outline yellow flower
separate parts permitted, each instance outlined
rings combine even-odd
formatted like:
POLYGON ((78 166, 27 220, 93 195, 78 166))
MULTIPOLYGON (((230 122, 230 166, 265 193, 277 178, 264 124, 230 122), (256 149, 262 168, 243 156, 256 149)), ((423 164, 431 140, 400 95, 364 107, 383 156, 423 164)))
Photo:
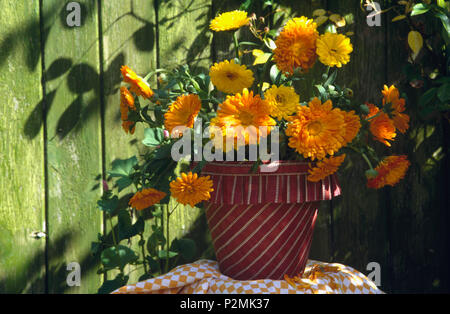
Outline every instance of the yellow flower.
POLYGON ((264 94, 265 98, 271 106, 271 115, 275 117, 280 120, 283 118, 285 119, 296 111, 296 109, 299 104, 299 95, 297 95, 293 87, 288 87, 282 85, 278 87, 274 84, 270 89, 266 90, 264 94))
POLYGON ((129 205, 137 210, 142 210, 160 202, 166 195, 166 193, 157 190, 152 188, 148 188, 137 192, 129 201, 129 205))
POLYGON ((237 29, 243 26, 247 25, 250 20, 247 16, 247 12, 238 10, 227 12, 221 14, 212 20, 210 24, 210 29, 217 32, 222 31, 228 31, 237 29))
POLYGON ((312 20, 302 16, 303 17, 291 19, 285 26, 275 41, 276 47, 274 50, 274 59, 279 70, 293 75, 295 68, 301 67, 304 71, 308 71, 314 64, 317 58, 316 51, 316 41, 319 35, 316 29, 317 25, 312 20))
POLYGON ((346 144, 346 123, 341 110, 332 107, 332 102, 329 100, 322 104, 318 98, 314 98, 307 106, 302 106, 298 107, 298 111, 295 116, 288 117, 289 124, 286 130, 286 134, 289 138, 288 145, 306 158, 317 159, 322 160, 327 154, 332 155, 346 144))
POLYGON ((380 112, 379 108, 371 104, 366 104, 369 108, 369 114, 367 115, 367 119, 374 117, 368 121, 370 124, 369 129, 376 140, 390 147, 392 145, 387 141, 392 141, 396 136, 394 123, 385 112, 380 112))
POLYGON ((219 63, 215 63, 210 69, 210 73, 211 81, 216 88, 219 90, 226 93, 237 93, 241 92, 245 88, 249 88, 253 83, 254 79, 252 71, 246 68, 246 66, 244 65, 235 64, 233 59, 230 61, 226 60, 219 63))
MULTIPOLYGON (((238 138, 245 138, 245 144, 249 144, 251 138, 256 138, 256 140, 259 144, 259 126, 267 126, 267 134, 271 133, 269 128, 277 123, 270 116, 271 108, 268 102, 264 100, 258 95, 253 95, 253 92, 246 89, 244 89, 242 94, 238 93, 233 96, 227 96, 226 100, 220 104, 217 113, 217 117, 211 120, 211 126, 221 128, 225 141, 228 136, 233 136, 236 142, 238 138), (246 128, 251 126, 255 128, 246 128)), ((231 147, 226 147, 225 151, 229 150, 231 147)))
POLYGON ((309 174, 307 178, 307 180, 313 182, 317 182, 332 174, 336 172, 344 160, 346 155, 344 154, 339 156, 335 157, 326 158, 319 162, 317 164, 314 168, 311 168, 308 170, 309 174))
POLYGON ((387 185, 394 186, 405 176, 406 172, 410 165, 410 163, 405 155, 399 156, 390 156, 383 159, 375 169, 378 173, 376 177, 368 179, 367 184, 368 187, 378 189, 387 185))
POLYGON ((342 34, 330 33, 329 32, 320 36, 317 42, 317 54, 321 63, 331 67, 335 66, 339 68, 350 61, 350 54, 353 50, 353 47, 351 43, 349 38, 342 34))
POLYGON ((172 196, 180 203, 184 205, 188 204, 193 207, 197 204, 202 201, 208 200, 212 191, 213 182, 211 181, 209 176, 205 177, 200 177, 195 173, 189 172, 188 174, 184 173, 181 173, 181 176, 170 182, 170 191, 172 196))
POLYGON ((146 98, 150 99, 154 94, 154 93, 147 82, 128 67, 128 66, 125 65, 121 67, 121 71, 123 78, 125 82, 130 84, 130 91, 135 93, 137 95, 146 98))
MULTIPOLYGON (((180 126, 184 126, 188 128, 192 128, 194 124, 194 121, 198 114, 201 108, 201 101, 198 95, 194 94, 190 94, 188 95, 181 95, 169 106, 168 110, 164 115, 165 119, 164 124, 165 128, 171 133, 174 128, 180 126)), ((179 135, 177 136, 181 135, 181 131, 179 135)))
POLYGON ((382 92, 383 96, 383 105, 385 106, 390 103, 392 107, 391 108, 391 116, 395 126, 401 133, 405 133, 409 127, 409 123, 410 117, 406 114, 402 113, 405 109, 405 99, 400 97, 398 89, 393 85, 388 88, 385 84, 382 92))
POLYGON ((120 101, 121 99, 120 106, 121 117, 122 123, 122 127, 126 133, 134 134, 135 130, 135 122, 132 121, 128 121, 128 114, 130 110, 136 110, 135 105, 135 101, 133 96, 130 92, 126 87, 121 87, 120 90, 120 101))

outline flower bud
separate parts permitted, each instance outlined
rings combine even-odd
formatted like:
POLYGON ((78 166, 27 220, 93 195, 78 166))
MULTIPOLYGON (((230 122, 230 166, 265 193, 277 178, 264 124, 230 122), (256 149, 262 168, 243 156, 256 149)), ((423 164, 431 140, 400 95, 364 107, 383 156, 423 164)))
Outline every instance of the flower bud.
POLYGON ((252 13, 249 18, 251 19, 249 20, 256 20, 257 18, 255 13, 252 13))
POLYGON ((362 104, 361 106, 360 104, 360 109, 362 113, 366 115, 369 114, 370 111, 368 106, 366 104, 362 104))
POLYGON ((170 137, 170 134, 168 130, 164 130, 163 132, 165 140, 166 139, 170 137))
POLYGON ((106 180, 102 180, 103 190, 103 192, 105 192, 109 191, 109 187, 106 180))
POLYGON ((374 169, 370 169, 366 171, 365 174, 367 179, 371 179, 375 178, 378 174, 378 172, 374 169))
POLYGON ((266 22, 265 21, 264 17, 260 16, 262 17, 259 17, 259 21, 262 23, 266 22))
POLYGON ((345 88, 344 91, 344 96, 348 98, 352 98, 354 94, 352 89, 348 88, 345 88))
POLYGON ((270 30, 269 27, 265 27, 264 29, 264 33, 269 33, 270 30))

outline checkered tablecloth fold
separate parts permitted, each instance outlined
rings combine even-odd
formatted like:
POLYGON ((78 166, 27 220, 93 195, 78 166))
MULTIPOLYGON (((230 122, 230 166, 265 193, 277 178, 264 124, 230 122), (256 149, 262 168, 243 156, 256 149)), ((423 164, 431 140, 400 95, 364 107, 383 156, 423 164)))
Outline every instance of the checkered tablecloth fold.
POLYGON ((272 280, 268 279, 241 281, 232 279, 220 273, 217 262, 210 260, 200 260, 193 263, 179 266, 167 273, 158 277, 146 280, 135 284, 124 286, 116 290, 112 294, 173 294, 177 293, 186 294, 378 294, 382 293, 373 282, 368 279, 365 275, 348 266, 337 263, 328 263, 312 260, 308 260, 307 266, 301 278, 287 278, 287 280, 272 280))

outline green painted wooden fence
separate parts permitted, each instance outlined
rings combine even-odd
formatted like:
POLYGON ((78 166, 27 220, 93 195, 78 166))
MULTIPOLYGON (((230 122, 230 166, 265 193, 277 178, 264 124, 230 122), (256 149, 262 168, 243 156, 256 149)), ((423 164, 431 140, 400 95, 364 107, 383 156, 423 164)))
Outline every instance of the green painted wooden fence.
MULTIPOLYGON (((209 21, 216 13, 238 8, 242 1, 194 0, 79 0, 82 10, 81 27, 69 27, 66 22, 68 1, 52 0, 1 0, 0 8, 0 140, 0 292, 35 293, 95 293, 103 278, 96 274, 98 263, 90 254, 90 245, 99 234, 107 231, 95 202, 101 194, 100 182, 114 159, 128 157, 143 149, 134 138, 124 133, 120 125, 118 89, 121 83, 120 66, 126 64, 142 74, 159 67, 171 67, 184 62, 199 70, 206 70, 212 62, 230 57, 230 40, 225 34, 212 34, 208 29, 209 21), (81 264, 81 287, 69 287, 66 282, 67 265, 73 261, 81 264), (46 232, 43 238, 32 237, 33 232, 46 232)), ((357 161, 342 173, 343 196, 324 205, 320 213, 310 258, 345 263, 367 274, 366 265, 372 261, 381 265, 381 288, 388 292, 440 292, 449 290, 448 176, 449 172, 448 144, 449 132, 448 120, 441 118, 424 121, 413 117, 409 134, 394 145, 393 152, 407 152, 412 163, 408 176, 396 187, 378 191, 367 190, 361 172, 363 164, 357 161)), ((277 1, 280 11, 268 18, 272 26, 279 27, 290 16, 310 15, 315 8, 326 8, 342 14, 353 14, 355 21, 352 60, 337 80, 354 90, 357 101, 378 100, 383 84, 402 84, 401 67, 408 53, 405 43, 406 29, 389 23, 392 16, 384 14, 381 27, 369 27, 357 0, 277 1)), ((177 229, 179 234, 190 232, 205 250, 199 251, 198 256, 211 257, 205 219, 200 210, 181 209, 178 213, 171 229, 177 229)), ((408 107, 417 105, 417 93, 408 88, 408 107)), ((303 95, 310 96, 311 86, 307 84, 300 86, 303 95)), ((259 1, 254 1, 253 11, 263 14, 259 1)), ((307 76, 310 84, 315 76, 314 71, 307 76)), ((138 128, 135 135, 141 135, 144 130, 138 128)), ((139 278, 137 270, 131 280, 139 278)), ((243 31, 241 37, 250 36, 243 31)))

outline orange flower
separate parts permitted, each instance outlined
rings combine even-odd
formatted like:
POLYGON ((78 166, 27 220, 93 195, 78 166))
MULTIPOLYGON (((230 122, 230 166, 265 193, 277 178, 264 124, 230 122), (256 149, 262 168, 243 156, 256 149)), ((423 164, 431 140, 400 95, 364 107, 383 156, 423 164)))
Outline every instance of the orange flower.
POLYGON ((131 121, 128 121, 128 114, 130 110, 136 110, 135 105, 135 101, 133 96, 130 92, 126 87, 121 87, 120 92, 120 100, 121 98, 120 107, 121 117, 122 123, 122 127, 126 133, 129 133, 134 134, 135 128, 135 122, 131 121))
POLYGON ((385 106, 390 103, 392 107, 391 108, 392 112, 390 114, 394 123, 395 128, 399 130, 401 133, 405 133, 409 127, 409 123, 410 117, 406 114, 402 113, 405 109, 405 98, 400 98, 399 94, 399 90, 393 85, 390 86, 384 85, 384 88, 382 92, 383 96, 383 105, 385 106))
POLYGON ((121 71, 123 78, 125 82, 130 84, 130 91, 135 93, 137 95, 149 99, 154 95, 154 93, 147 82, 128 67, 128 66, 125 65, 121 67, 121 71))
POLYGON ((165 119, 164 124, 165 128, 171 133, 174 128, 180 126, 184 126, 188 128, 192 128, 194 124, 194 121, 198 114, 201 108, 201 101, 198 95, 194 94, 187 95, 182 95, 177 97, 176 101, 172 103, 169 107, 168 111, 164 115, 165 119))
MULTIPOLYGON (((221 128, 224 136, 224 141, 226 141, 226 137, 233 136, 235 140, 242 137, 245 139, 245 144, 249 144, 251 138, 256 138, 256 140, 259 144, 259 126, 268 126, 267 134, 270 134, 270 126, 273 126, 277 123, 270 117, 271 107, 269 103, 261 98, 260 95, 253 95, 253 92, 246 89, 244 89, 242 94, 238 93, 233 96, 227 96, 226 100, 220 104, 217 113, 217 117, 211 120, 211 126, 221 128), (246 128, 251 126, 255 128, 246 128)), ((231 149, 228 146, 225 150, 231 149)))
POLYGON ((274 50, 274 58, 279 70, 292 75, 296 67, 301 67, 304 71, 308 71, 314 64, 317 58, 316 51, 316 40, 318 39, 319 35, 316 29, 317 25, 314 21, 303 16, 299 18, 294 18, 287 22, 280 34, 275 41, 276 47, 274 50))
POLYGON ((189 204, 192 208, 197 204, 202 201, 208 200, 212 191, 213 182, 211 181, 209 176, 205 177, 200 177, 195 173, 189 172, 188 174, 184 173, 181 173, 181 176, 170 182, 170 191, 173 197, 180 203, 184 205, 189 204))
POLYGON ((367 182, 367 187, 378 189, 387 185, 393 186, 399 182, 405 175, 410 163, 405 155, 399 156, 391 156, 387 157, 382 161, 379 164, 375 169, 378 174, 373 178, 369 178, 367 182))
POLYGON ((346 155, 344 153, 343 155, 335 157, 326 158, 322 160, 323 161, 317 163, 316 167, 308 169, 309 174, 307 178, 307 180, 313 182, 317 182, 332 174, 336 172, 344 160, 346 155))
POLYGON ((296 115, 288 117, 289 124, 286 130, 286 134, 289 138, 288 145, 306 158, 310 157, 312 160, 317 159, 322 160, 327 154, 332 155, 345 145, 350 137, 351 130, 347 136, 345 116, 340 109, 333 108, 331 100, 327 100, 323 105, 318 98, 314 98, 307 106, 300 106, 296 115))
POLYGON ((378 107, 377 107, 372 104, 366 104, 369 108, 369 113, 366 118, 374 117, 368 121, 370 121, 370 125, 369 129, 376 140, 390 147, 392 145, 388 141, 392 141, 396 136, 394 123, 389 117, 386 113, 380 111, 378 107))
POLYGON ((161 201, 166 195, 166 193, 157 190, 152 188, 148 188, 137 192, 136 193, 129 201, 129 205, 137 210, 142 210, 149 207, 154 205, 161 201))
POLYGON ((344 115, 345 131, 344 138, 346 143, 345 144, 351 143, 358 133, 361 127, 360 119, 358 115, 355 114, 355 111, 342 111, 343 117, 344 115))

